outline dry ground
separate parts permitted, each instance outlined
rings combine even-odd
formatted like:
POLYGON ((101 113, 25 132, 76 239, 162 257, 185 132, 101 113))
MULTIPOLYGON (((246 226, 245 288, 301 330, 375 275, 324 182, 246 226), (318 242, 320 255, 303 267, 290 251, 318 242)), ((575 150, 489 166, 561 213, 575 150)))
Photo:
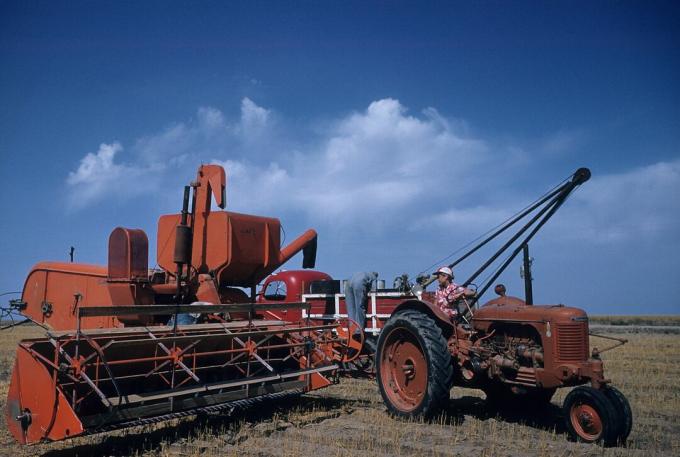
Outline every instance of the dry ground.
MULTIPOLYGON (((454 388, 446 414, 429 423, 400 421, 387 416, 374 381, 363 379, 346 379, 338 385, 276 405, 268 405, 231 417, 194 418, 37 446, 19 447, 5 429, 3 413, 0 426, 0 454, 16 456, 164 456, 183 455, 229 456, 354 456, 422 455, 429 456, 568 456, 572 455, 617 456, 680 455, 680 334, 631 334, 627 345, 604 354, 606 373, 629 398, 634 414, 634 426, 627 447, 609 449, 569 442, 563 429, 560 405, 567 391, 558 391, 551 408, 541 415, 500 414, 486 407, 481 391, 454 388)), ((41 330, 34 327, 21 327, 10 331, 0 332, 0 406, 3 412, 15 345, 18 339, 41 335, 41 330)), ((592 341, 593 346, 605 347, 608 342, 592 341)), ((660 318, 660 325, 677 325, 660 318)))

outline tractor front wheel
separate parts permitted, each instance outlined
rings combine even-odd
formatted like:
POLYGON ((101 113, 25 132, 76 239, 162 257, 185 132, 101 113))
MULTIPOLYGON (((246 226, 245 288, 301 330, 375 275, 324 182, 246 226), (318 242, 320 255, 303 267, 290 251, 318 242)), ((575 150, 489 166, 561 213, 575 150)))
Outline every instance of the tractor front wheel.
POLYGON ((566 426, 571 438, 577 441, 588 443, 601 443, 606 446, 613 446, 617 444, 619 437, 620 423, 615 406, 604 392, 587 386, 581 386, 572 390, 565 399, 563 407, 565 416, 566 426))
POLYGON ((408 310, 393 315, 381 331, 377 347, 376 358, 377 380, 382 397, 389 411, 396 416, 412 418, 417 417, 429 418, 435 415, 447 405, 453 377, 453 368, 447 342, 440 329, 432 318, 424 313, 413 310, 408 310))

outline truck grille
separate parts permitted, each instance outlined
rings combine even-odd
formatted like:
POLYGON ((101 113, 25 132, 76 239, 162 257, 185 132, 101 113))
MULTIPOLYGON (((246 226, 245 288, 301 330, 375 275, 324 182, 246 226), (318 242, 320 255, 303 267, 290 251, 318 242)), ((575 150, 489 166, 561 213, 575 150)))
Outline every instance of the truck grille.
POLYGON ((557 344, 557 359, 561 361, 584 361, 588 359, 588 353, 589 347, 587 322, 580 322, 576 323, 556 324, 557 344))

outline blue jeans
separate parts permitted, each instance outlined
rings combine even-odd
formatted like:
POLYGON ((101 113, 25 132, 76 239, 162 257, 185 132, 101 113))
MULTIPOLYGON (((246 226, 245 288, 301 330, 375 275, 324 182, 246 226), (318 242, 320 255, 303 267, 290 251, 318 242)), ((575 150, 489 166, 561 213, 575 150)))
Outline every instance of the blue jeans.
POLYGON ((350 282, 347 286, 345 292, 345 298, 348 317, 360 325, 362 332, 365 327, 366 316, 367 308, 367 291, 363 283, 361 284, 353 284, 350 282))
MULTIPOLYGON (((180 325, 187 325, 194 324, 196 323, 196 319, 190 314, 177 314, 177 324, 180 325)), ((172 326, 174 325, 174 314, 169 320, 167 325, 172 326)))

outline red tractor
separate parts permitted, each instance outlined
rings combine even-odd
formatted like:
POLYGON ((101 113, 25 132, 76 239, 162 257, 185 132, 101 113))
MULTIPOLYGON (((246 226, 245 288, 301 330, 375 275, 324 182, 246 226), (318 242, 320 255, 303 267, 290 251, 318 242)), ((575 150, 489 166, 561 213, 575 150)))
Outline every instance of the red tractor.
POLYGON ((528 267, 528 242, 557 210, 576 187, 589 179, 591 173, 586 169, 579 169, 570 180, 552 191, 501 227, 449 266, 454 266, 533 211, 537 211, 528 223, 462 285, 469 288, 476 277, 523 235, 528 232, 494 274, 477 291, 476 297, 469 302, 463 299, 459 306, 459 318, 452 319, 433 303, 435 298, 423 288, 433 280, 422 281, 411 290, 412 296, 405 299, 396 307, 380 333, 376 355, 377 379, 381 394, 390 412, 401 417, 431 417, 439 413, 448 403, 451 386, 469 387, 484 390, 489 402, 524 410, 549 403, 557 388, 576 386, 567 396, 563 404, 568 432, 574 439, 584 442, 598 442, 608 446, 625 442, 632 428, 632 413, 627 399, 605 376, 598 349, 589 350, 588 317, 583 310, 562 305, 533 306, 530 273, 525 267, 526 300, 505 296, 499 287, 500 296, 480 307, 475 306, 477 301, 517 255, 523 250, 528 267))
MULTIPOLYGON (((536 233, 558 209, 576 187, 589 179, 590 171, 580 168, 568 181, 549 192, 496 230, 450 265, 455 266, 526 217, 532 218, 463 284, 466 288, 503 253, 515 245, 514 250, 478 291, 474 300, 459 303, 459 318, 453 320, 434 304, 434 294, 425 290, 432 279, 423 278, 415 287, 404 276, 394 289, 374 288, 368 295, 364 353, 375 356, 375 364, 358 366, 376 375, 381 394, 390 412, 402 417, 431 417, 442 411, 448 403, 450 388, 454 386, 482 389, 486 394, 487 401, 499 407, 525 410, 548 405, 557 388, 576 386, 568 395, 564 403, 567 430, 574 439, 611 445, 624 442, 631 431, 632 413, 626 398, 604 376, 603 364, 597 349, 589 350, 588 317, 583 310, 562 305, 533 306, 528 243, 536 233), (475 305, 489 287, 520 252, 524 253, 525 300, 505 295, 503 286, 495 287, 500 296, 479 307, 475 305)), ((273 311, 278 317, 289 319, 311 318, 331 321, 348 315, 339 282, 322 272, 294 270, 277 273, 266 278, 258 298, 258 302, 299 301, 309 303, 310 307, 303 310, 273 311)), ((361 356, 353 364, 363 361, 361 356)))

